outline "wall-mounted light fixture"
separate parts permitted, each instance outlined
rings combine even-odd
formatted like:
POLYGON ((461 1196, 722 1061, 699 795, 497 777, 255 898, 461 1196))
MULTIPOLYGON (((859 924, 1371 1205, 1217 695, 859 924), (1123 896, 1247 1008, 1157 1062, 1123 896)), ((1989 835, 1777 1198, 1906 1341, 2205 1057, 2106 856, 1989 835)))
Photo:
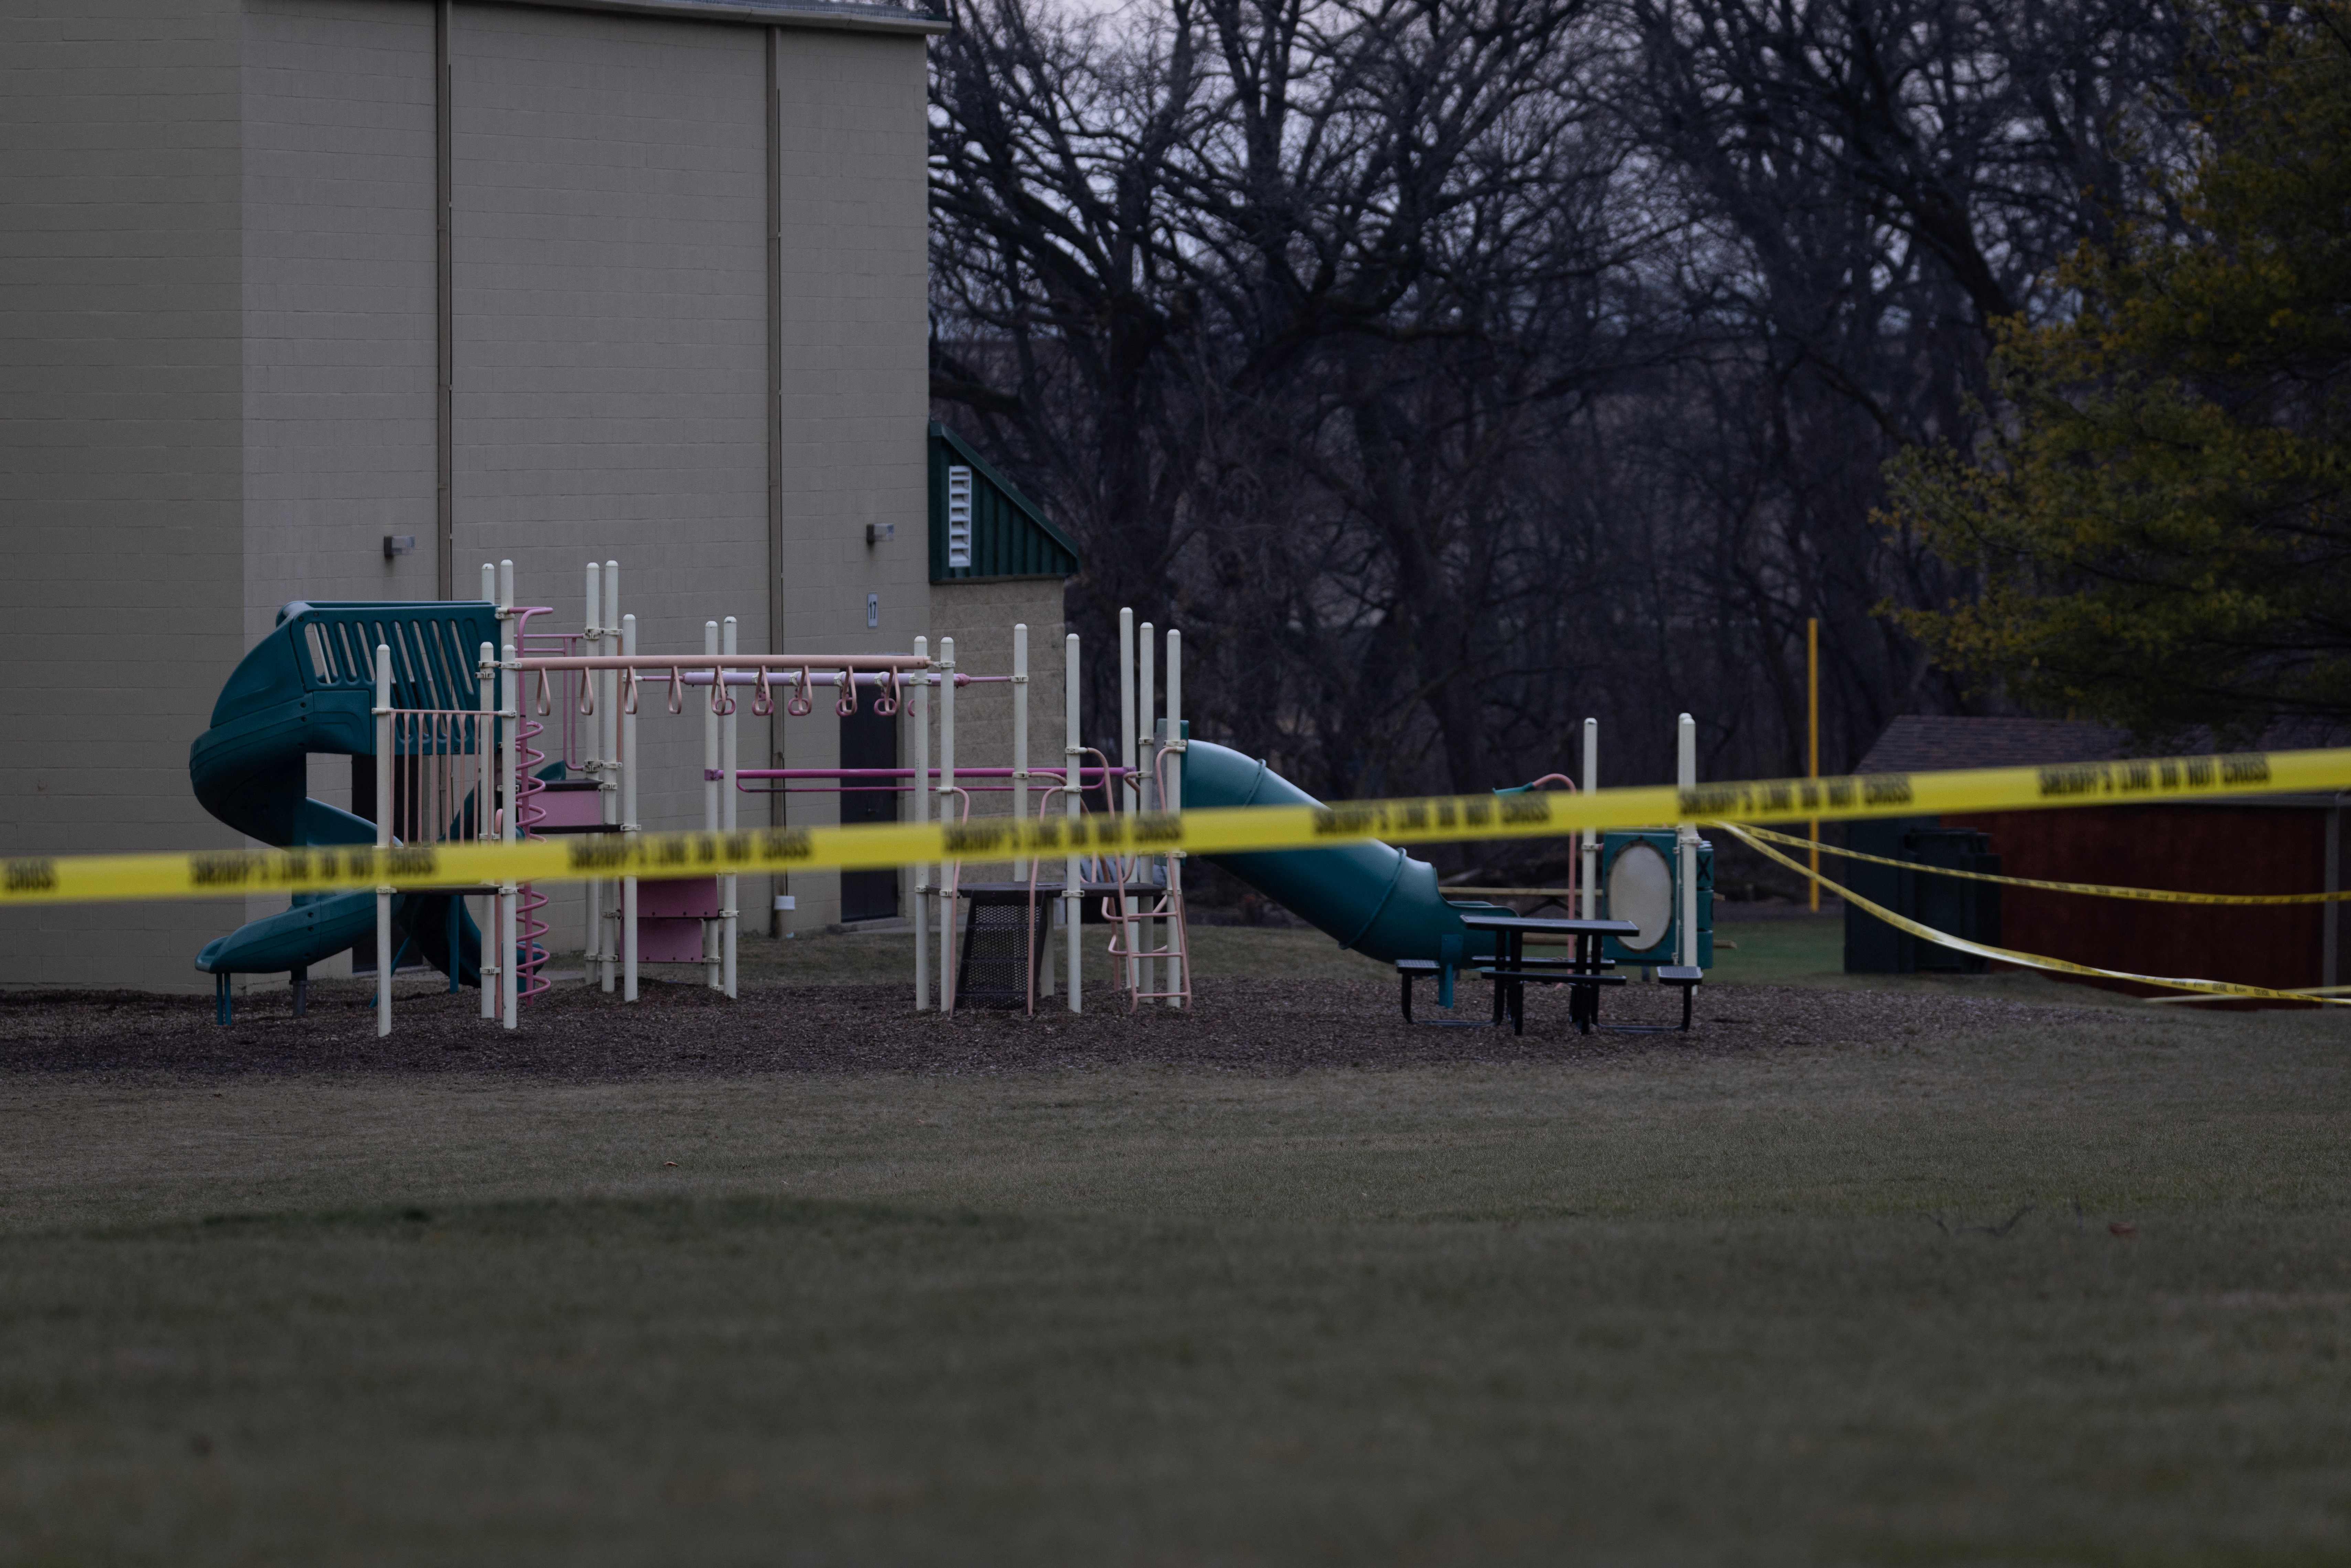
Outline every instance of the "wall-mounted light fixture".
POLYGON ((387 535, 382 538, 382 557, 388 560, 416 552, 417 536, 413 535, 387 535))
POLYGON ((894 523, 869 523, 865 527, 865 541, 869 547, 894 538, 894 523))

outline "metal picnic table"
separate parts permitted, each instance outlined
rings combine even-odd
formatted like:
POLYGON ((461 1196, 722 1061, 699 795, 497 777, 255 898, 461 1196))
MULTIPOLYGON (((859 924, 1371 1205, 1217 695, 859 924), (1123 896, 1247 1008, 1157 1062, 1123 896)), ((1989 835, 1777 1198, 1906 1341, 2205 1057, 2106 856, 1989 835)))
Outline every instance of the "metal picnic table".
POLYGON ((1570 987, 1570 1016, 1581 1032, 1590 1034, 1598 1018, 1600 988, 1625 983, 1624 976, 1614 973, 1614 964, 1602 956, 1602 937, 1635 936, 1641 928, 1632 922, 1463 913, 1460 923, 1468 930, 1491 932, 1497 936, 1495 958, 1476 967, 1494 981, 1493 1021, 1498 1027, 1508 1016, 1515 1034, 1523 1034, 1524 987, 1528 982, 1570 987), (1531 932, 1573 937, 1573 956, 1564 958, 1526 957, 1524 941, 1531 932))

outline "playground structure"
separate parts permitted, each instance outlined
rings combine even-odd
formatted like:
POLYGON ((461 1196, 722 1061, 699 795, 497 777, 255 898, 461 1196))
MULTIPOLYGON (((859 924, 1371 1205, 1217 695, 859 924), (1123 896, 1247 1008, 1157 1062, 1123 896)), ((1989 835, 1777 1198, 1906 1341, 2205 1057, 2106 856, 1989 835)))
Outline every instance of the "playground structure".
MULTIPOLYGON (((911 795, 915 821, 969 821, 975 793, 1007 794, 1016 817, 1316 803, 1261 761, 1190 736, 1183 716, 1182 636, 1120 612, 1117 760, 1083 741, 1079 636, 1063 638, 1062 766, 1031 763, 1028 628, 1015 626, 1008 674, 960 670, 952 637, 901 653, 744 654, 734 618, 706 622, 700 652, 645 653, 621 602, 618 562, 586 566, 585 621, 578 632, 533 624, 553 610, 517 604, 511 562, 483 566, 479 602, 292 604, 232 676, 190 758, 198 799, 230 826, 279 847, 401 846, 598 833, 639 836, 642 701, 655 687, 674 716, 695 696, 702 717, 703 829, 736 833, 742 794, 911 795), (912 768, 745 768, 739 765, 739 717, 814 715, 820 690, 843 720, 864 705, 903 723, 912 768), (956 692, 981 682, 1010 688, 1010 766, 967 767, 958 754, 956 692), (316 752, 373 758, 371 798, 348 811, 307 797, 306 758, 316 752)), ((1083 901, 1096 898, 1127 1005, 1190 1006, 1192 980, 1181 852, 1014 860, 1008 881, 971 882, 959 861, 913 867, 914 980, 917 1010, 993 1005, 1033 1011, 1059 988, 1072 1013, 1083 1010, 1083 901)), ((308 897, 208 945, 196 963, 216 977, 219 1019, 229 1021, 233 974, 288 972, 300 1013, 309 967, 374 937, 379 1033, 391 1030, 391 976, 412 956, 480 991, 481 1016, 517 1028, 523 1004, 549 988, 547 896, 528 883, 308 897)), ((1508 914, 1473 891, 1442 888, 1434 867, 1383 842, 1218 856, 1216 862, 1349 947, 1381 961, 1434 970, 1447 1008, 1457 975, 1494 957, 1493 937, 1463 925, 1462 915, 1508 914)), ((738 879, 679 864, 672 877, 622 875, 584 883, 582 961, 600 989, 637 1000, 643 963, 700 964, 711 989, 737 994, 738 879)), ((1609 939, 1612 964, 1708 963, 1707 847, 1687 825, 1642 833, 1583 834, 1567 896, 1587 919, 1600 907, 1646 910, 1637 936, 1609 939)), ((1695 726, 1682 716, 1680 773, 1695 782, 1695 726)), ((1584 721, 1584 788, 1597 774, 1597 724, 1584 721)), ((1557 774, 1520 789, 1576 785, 1557 774)))
MULTIPOLYGON (((198 799, 224 822, 277 847, 407 846, 601 832, 637 836, 641 697, 658 687, 672 716, 700 693, 705 830, 735 832, 741 793, 888 791, 914 796, 916 820, 968 821, 975 791, 1010 793, 1012 810, 1083 814, 1090 789, 1108 811, 1181 809, 1180 632, 1166 632, 1168 717, 1155 718, 1154 629, 1124 622, 1121 763, 1081 744, 1078 637, 1065 638, 1064 767, 1031 768, 1028 752, 1028 629, 1015 626, 1012 672, 984 675, 956 669, 953 638, 904 653, 742 654, 735 619, 708 622, 699 654, 648 654, 639 648, 635 616, 621 613, 618 563, 587 566, 586 622, 576 633, 533 625, 551 609, 517 604, 511 561, 483 568, 480 602, 289 604, 229 680, 190 761, 198 799), (844 719, 868 700, 880 716, 908 715, 915 766, 912 768, 741 768, 737 724, 745 700, 755 716, 812 715, 821 689, 844 719), (1012 766, 957 770, 956 692, 977 682, 1007 684, 1012 691, 1012 766), (354 768, 354 811, 308 798, 307 757, 321 753, 373 758, 371 775, 354 768)), ((1070 1009, 1082 1009, 1080 901, 1101 896, 1130 1003, 1189 1001, 1179 855, 1068 856, 1055 883, 1040 862, 1015 862, 1012 884, 967 885, 960 862, 914 869, 915 1005, 954 1011, 974 963, 1019 967, 1020 985, 977 988, 1030 1009, 1056 986, 1045 928, 1065 931, 1070 1009), (1010 959, 981 913, 1018 902, 1023 936, 1010 959)), ((374 939, 380 1034, 391 1029, 390 975, 413 957, 480 991, 482 1015, 517 1028, 521 1005, 549 988, 546 896, 528 883, 476 888, 311 897, 208 944, 196 964, 216 977, 217 1017, 231 1020, 233 975, 287 972, 300 1013, 310 967, 374 939)), ((736 995, 739 912, 736 876, 695 878, 684 864, 675 878, 622 876, 585 883, 583 961, 601 988, 635 1001, 644 962, 699 962, 712 988, 736 995)))

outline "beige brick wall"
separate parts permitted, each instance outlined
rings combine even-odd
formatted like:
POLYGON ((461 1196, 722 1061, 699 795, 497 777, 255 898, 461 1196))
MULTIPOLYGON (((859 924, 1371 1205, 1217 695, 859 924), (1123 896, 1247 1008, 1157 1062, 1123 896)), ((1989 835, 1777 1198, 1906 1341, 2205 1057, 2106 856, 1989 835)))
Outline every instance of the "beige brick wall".
POLYGON ((434 104, 432 8, 404 0, 248 0, 244 45, 245 634, 257 642, 287 600, 429 600, 435 597, 434 104), (392 533, 416 536, 417 553, 387 561, 381 541, 392 533))
MULTIPOLYGON (((174 849, 231 842, 189 794, 186 755, 242 645, 238 15, 228 0, 16 0, 0 14, 0 414, 10 450, 0 475, 9 559, 0 595, 0 851, 45 852, 174 849)), ((197 987, 193 953, 239 917, 236 904, 215 901, 0 912, 0 984, 197 987)))
MULTIPOLYGON (((636 615, 643 652, 699 652, 705 620, 737 616, 747 647, 767 640, 766 248, 764 49, 759 31, 738 26, 509 7, 458 6, 452 35, 455 342, 455 525, 461 584, 476 581, 481 560, 513 559, 521 601, 555 606, 554 625, 580 625, 583 565, 590 559, 621 562, 622 612, 636 615)), ((673 716, 658 696, 640 710, 639 821, 651 829, 702 826, 702 727, 693 710, 673 716)))
MULTIPOLYGON (((925 546, 927 410, 925 57, 921 39, 784 32, 778 62, 781 128, 784 516, 782 652, 904 652, 930 627, 931 601, 925 546), (868 547, 867 523, 894 524, 893 539, 868 547), (880 627, 866 627, 867 595, 880 597, 880 627)), ((808 719, 778 721, 771 750, 791 768, 838 765, 838 723, 822 706, 808 719)), ((824 872, 789 878, 796 930, 838 919, 838 877, 824 872)), ((837 821, 836 802, 823 795, 789 797, 793 824, 837 821)))
MULTIPOLYGON (((14 556, 0 653, 12 675, 0 758, 0 847, 39 851, 184 847, 228 841, 190 796, 184 760, 228 672, 287 598, 430 598, 434 587, 432 10, 418 0, 18 0, 0 20, 1 227, 11 276, 0 306, 0 372, 13 458, 0 468, 14 556), (381 536, 416 533, 418 552, 386 564, 381 536)), ((705 618, 737 615, 746 649, 904 650, 931 619, 925 559, 925 219, 924 46, 920 38, 781 32, 784 401, 767 408, 766 35, 758 27, 465 4, 454 26, 456 591, 470 594, 482 559, 515 559, 524 601, 556 605, 556 625, 578 624, 582 563, 616 558, 647 649, 698 650, 705 618), (785 442, 782 626, 768 626, 768 432, 777 418, 785 442), (896 538, 869 549, 866 523, 894 523, 896 538)), ((198 987, 193 951, 261 906, 174 904, 0 916, 0 981, 198 987)), ((641 724, 648 827, 699 824, 700 723, 652 701, 641 724)), ((792 724, 788 746, 747 722, 743 760, 833 761, 838 733, 828 716, 792 724)), ((313 792, 345 799, 347 763, 314 758, 313 792)), ((831 877, 802 879, 807 914, 831 919, 831 877)), ((749 886, 744 903, 756 930, 768 889, 749 886)))
MULTIPOLYGON (((242 52, 245 558, 244 631, 249 643, 266 634, 288 600, 420 600, 436 598, 434 151, 432 12, 407 0, 247 0, 242 52), (415 553, 386 559, 384 535, 413 535, 415 553)), ((349 807, 350 762, 318 755, 309 760, 310 794, 349 807)), ((281 899, 252 903, 256 915, 285 905, 281 899)), ((340 958, 313 973, 348 974, 340 958)))

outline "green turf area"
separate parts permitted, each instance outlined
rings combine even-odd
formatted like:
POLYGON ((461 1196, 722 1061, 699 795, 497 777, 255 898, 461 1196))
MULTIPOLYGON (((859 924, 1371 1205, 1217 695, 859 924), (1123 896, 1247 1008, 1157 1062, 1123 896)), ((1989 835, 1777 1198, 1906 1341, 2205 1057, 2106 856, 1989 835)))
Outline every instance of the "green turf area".
POLYGON ((2141 1009, 2147 1005, 2136 998, 2033 971, 2001 967, 1982 974, 1848 975, 1844 972, 1844 919, 1842 912, 1760 919, 1718 918, 1717 965, 1708 975, 1708 985, 1769 984, 1841 989, 1883 989, 1982 997, 2109 1009, 2141 1009))
POLYGON ((2351 1549, 2351 1055, 2335 1014, 2189 1016, 2079 1009, 2009 1034, 1720 1056, 1643 1036, 1613 1059, 1270 1079, 1141 1070, 991 1079, 778 1077, 566 1086, 485 1079, 11 1080, 0 1142, 0 1559, 12 1563, 956 1562, 2323 1562, 2351 1549))
POLYGON ((1715 968, 1708 974, 1709 982, 1810 985, 1843 983, 1843 916, 1837 914, 1746 920, 1722 919, 1717 908, 1715 968))

